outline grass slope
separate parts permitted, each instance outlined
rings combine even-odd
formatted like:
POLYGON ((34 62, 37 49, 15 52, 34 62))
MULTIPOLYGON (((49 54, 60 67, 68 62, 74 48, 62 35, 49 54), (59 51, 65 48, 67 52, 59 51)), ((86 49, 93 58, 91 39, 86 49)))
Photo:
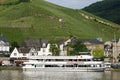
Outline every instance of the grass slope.
MULTIPOLYGON (((7 37, 8 41, 12 42, 13 41, 21 42, 26 38, 66 38, 70 36, 70 35, 75 36, 82 38, 92 38, 101 37, 105 40, 107 40, 112 39, 114 35, 113 33, 115 32, 115 34, 119 36, 119 25, 112 23, 108 21, 106 22, 108 22, 114 26, 115 27, 111 27, 100 23, 93 20, 87 19, 83 16, 82 17, 81 13, 91 16, 93 16, 93 15, 90 14, 80 10, 75 10, 62 7, 46 2, 42 0, 32 0, 29 2, 22 2, 18 3, 19 0, 4 0, 6 1, 2 1, 0 5, 0 33, 7 37), (62 20, 60 23, 59 19, 63 19, 62 20), (11 2, 6 2, 9 1, 11 2)), ((105 21, 107 20, 102 19, 98 17, 95 16, 94 17, 101 20, 105 21)))

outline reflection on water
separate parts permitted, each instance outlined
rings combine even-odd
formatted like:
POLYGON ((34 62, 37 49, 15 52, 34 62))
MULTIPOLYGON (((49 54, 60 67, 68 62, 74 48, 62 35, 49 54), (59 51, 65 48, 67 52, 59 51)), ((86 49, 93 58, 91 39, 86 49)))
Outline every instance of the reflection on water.
POLYGON ((24 80, 22 76, 23 76, 22 72, 9 70, 4 70, 0 71, 0 80, 24 80))
POLYGON ((97 73, 93 72, 94 73, 88 72, 24 72, 24 73, 26 80, 29 78, 29 80, 39 80, 40 77, 41 79, 42 80, 89 80, 87 79, 92 80, 97 80, 101 79, 102 75, 101 73, 97 73))
POLYGON ((120 78, 120 72, 109 72, 111 71, 105 72, 41 72, 27 71, 23 72, 25 71, 17 71, 3 70, 4 71, 0 71, 0 80, 119 80, 120 78))

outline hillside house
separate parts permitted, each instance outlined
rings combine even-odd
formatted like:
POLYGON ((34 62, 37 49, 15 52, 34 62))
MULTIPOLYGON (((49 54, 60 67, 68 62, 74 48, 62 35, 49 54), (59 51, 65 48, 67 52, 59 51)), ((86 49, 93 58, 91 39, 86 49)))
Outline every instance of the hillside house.
POLYGON ((104 49, 104 44, 101 39, 81 39, 81 43, 82 41, 86 47, 87 47, 89 51, 91 51, 97 47, 101 49, 104 49))
POLYGON ((90 52, 97 47, 104 50, 104 43, 103 43, 101 38, 99 39, 82 39, 70 38, 72 39, 64 40, 59 42, 60 52, 61 57, 62 56, 67 55, 67 49, 70 51, 74 50, 70 47, 67 47, 68 44, 74 44, 72 45, 76 44, 76 43, 79 39, 87 48, 90 52))
POLYGON ((37 39, 29 39, 25 40, 24 44, 19 48, 18 49, 16 48, 14 49, 10 56, 10 58, 19 59, 26 59, 30 56, 34 56, 39 55, 43 56, 52 55, 52 53, 48 50, 50 49, 50 45, 47 40, 37 39))
POLYGON ((10 55, 10 61, 15 64, 20 64, 28 60, 27 57, 28 59, 29 53, 29 49, 25 48, 14 48, 14 49, 10 55))
POLYGON ((70 42, 71 44, 71 39, 67 39, 69 40, 60 40, 58 43, 60 49, 60 53, 58 54, 61 56, 66 56, 67 54, 67 46, 70 42))
POLYGON ((8 54, 10 50, 10 46, 6 39, 3 35, 0 35, 0 54, 4 54, 2 53, 8 54))
POLYGON ((120 54, 120 38, 118 39, 114 39, 112 45, 113 43, 113 49, 112 47, 113 51, 113 52, 112 56, 114 57, 114 62, 119 62, 117 61, 118 59, 117 58, 120 54))
POLYGON ((40 39, 34 39, 28 38, 25 40, 24 41, 20 47, 28 48, 29 49, 34 48, 38 51, 39 51, 42 45, 42 41, 44 40, 40 39))
POLYGON ((50 44, 47 39, 26 39, 24 42, 23 48, 24 47, 25 47, 29 49, 34 48, 37 52, 38 55, 42 55, 47 56, 47 55, 51 55, 53 54, 49 51, 50 47, 50 44))
MULTIPOLYGON (((49 40, 41 39, 28 39, 26 40, 25 40, 24 44, 18 49, 16 48, 14 49, 10 56, 10 58, 19 59, 26 59, 30 56, 38 56, 36 55, 41 56, 45 56, 52 55, 52 52, 50 52, 50 46, 51 44, 47 41, 49 40)), ((66 45, 70 42, 72 41, 69 39, 67 40, 62 40, 58 42, 58 45, 60 49, 60 54, 59 52, 60 56, 64 56, 67 55, 66 45)))
POLYGON ((11 54, 10 57, 10 58, 17 59, 26 59, 27 58, 29 53, 29 49, 25 48, 17 48, 19 49, 15 48, 14 49, 11 54))
POLYGON ((120 39, 119 38, 115 38, 115 39, 112 40, 114 41, 109 41, 105 42, 104 46, 105 56, 110 58, 110 61, 114 63, 118 62, 119 58, 118 60, 118 56, 120 56, 120 39))
POLYGON ((108 56, 112 55, 113 51, 113 45, 111 41, 107 41, 106 43, 105 41, 104 48, 104 54, 106 57, 110 57, 108 56))

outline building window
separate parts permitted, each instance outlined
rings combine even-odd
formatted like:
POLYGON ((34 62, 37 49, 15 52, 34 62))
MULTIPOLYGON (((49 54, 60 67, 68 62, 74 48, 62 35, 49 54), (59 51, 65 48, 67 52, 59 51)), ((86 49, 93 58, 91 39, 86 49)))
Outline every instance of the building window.
POLYGON ((14 53, 14 56, 17 56, 17 53, 14 53))
POLYGON ((43 54, 45 52, 45 48, 43 48, 43 54))
POLYGON ((46 46, 46 44, 44 42, 42 46, 44 49, 46 46))
POLYGON ((31 53, 32 56, 34 56, 34 53, 31 53))
POLYGON ((23 56, 26 56, 26 54, 23 54, 23 56))

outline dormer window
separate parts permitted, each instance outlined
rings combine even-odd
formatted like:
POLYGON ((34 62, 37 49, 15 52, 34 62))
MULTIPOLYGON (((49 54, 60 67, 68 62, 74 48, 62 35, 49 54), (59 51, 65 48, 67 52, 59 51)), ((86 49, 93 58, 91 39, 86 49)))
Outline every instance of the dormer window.
POLYGON ((47 44, 43 43, 42 47, 46 47, 46 45, 47 44))

